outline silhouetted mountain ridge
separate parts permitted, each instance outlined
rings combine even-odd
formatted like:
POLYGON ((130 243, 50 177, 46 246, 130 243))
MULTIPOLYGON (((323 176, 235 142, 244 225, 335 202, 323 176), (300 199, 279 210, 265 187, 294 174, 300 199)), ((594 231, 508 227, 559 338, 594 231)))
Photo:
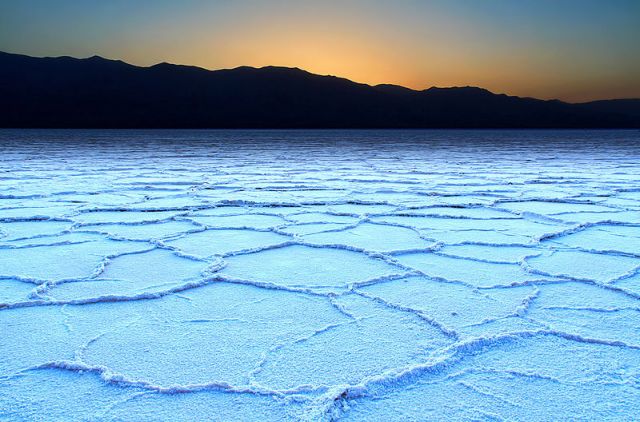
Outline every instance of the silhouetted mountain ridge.
POLYGON ((616 99, 612 100, 601 100, 578 104, 581 107, 590 110, 599 112, 614 113, 625 114, 640 118, 640 99, 616 99))
POLYGON ((212 71, 197 67, 161 63, 148 67, 140 67, 98 56, 82 59, 69 57, 39 58, 0 52, 0 127, 207 128, 428 128, 445 127, 468 128, 503 128, 640 127, 640 100, 626 100, 573 104, 496 94, 479 87, 430 88, 420 91, 389 84, 373 86, 354 82, 340 77, 315 75, 301 69, 272 66, 257 68, 246 66, 230 69, 212 71))

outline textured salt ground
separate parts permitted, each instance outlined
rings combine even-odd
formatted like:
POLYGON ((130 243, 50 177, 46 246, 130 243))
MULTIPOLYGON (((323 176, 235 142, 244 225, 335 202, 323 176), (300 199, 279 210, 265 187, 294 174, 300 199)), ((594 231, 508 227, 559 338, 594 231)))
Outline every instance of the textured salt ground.
POLYGON ((0 136, 0 364, 0 419, 5 420, 550 420, 631 420, 640 418, 640 140, 636 132, 387 132, 373 145, 371 132, 1 131, 0 136))

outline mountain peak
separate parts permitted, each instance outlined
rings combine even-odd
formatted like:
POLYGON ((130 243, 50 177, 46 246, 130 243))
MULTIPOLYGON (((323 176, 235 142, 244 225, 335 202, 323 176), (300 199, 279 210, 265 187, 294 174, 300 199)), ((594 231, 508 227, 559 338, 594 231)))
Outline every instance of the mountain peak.
POLYGON ((473 86, 462 86, 442 87, 438 87, 434 86, 424 90, 423 92, 454 92, 470 94, 497 95, 492 92, 484 88, 473 86))
POLYGON ((392 84, 379 84, 372 87, 378 90, 384 92, 396 94, 409 94, 417 92, 412 89, 403 86, 392 84))
POLYGON ((179 66, 177 65, 166 62, 160 62, 149 67, 152 68, 171 68, 179 66))
POLYGON ((94 55, 84 59, 91 62, 121 62, 120 60, 116 60, 108 59, 104 57, 98 55, 94 55))

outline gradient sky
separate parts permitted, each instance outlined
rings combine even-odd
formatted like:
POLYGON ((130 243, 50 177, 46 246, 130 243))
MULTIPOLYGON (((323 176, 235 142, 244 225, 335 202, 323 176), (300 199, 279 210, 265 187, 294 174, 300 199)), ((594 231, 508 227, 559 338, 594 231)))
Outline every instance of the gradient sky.
POLYGON ((164 61, 199 66, 211 69, 271 65, 298 67, 320 74, 331 74, 370 84, 391 83, 422 89, 432 86, 481 86, 500 93, 577 101, 608 98, 640 97, 640 0, 341 0, 308 1, 302 0, 209 0, 0 0, 0 50, 38 56, 69 55, 83 58, 96 54, 140 65, 149 65, 164 61))

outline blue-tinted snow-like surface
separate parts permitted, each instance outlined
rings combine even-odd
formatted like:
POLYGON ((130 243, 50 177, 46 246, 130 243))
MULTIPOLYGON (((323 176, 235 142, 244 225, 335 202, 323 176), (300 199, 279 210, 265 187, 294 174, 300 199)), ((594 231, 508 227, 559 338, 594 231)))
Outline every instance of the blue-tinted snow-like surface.
POLYGON ((640 136, 639 132, 341 131, 0 131, 0 420, 182 421, 201 420, 375 420, 640 420, 640 136))

